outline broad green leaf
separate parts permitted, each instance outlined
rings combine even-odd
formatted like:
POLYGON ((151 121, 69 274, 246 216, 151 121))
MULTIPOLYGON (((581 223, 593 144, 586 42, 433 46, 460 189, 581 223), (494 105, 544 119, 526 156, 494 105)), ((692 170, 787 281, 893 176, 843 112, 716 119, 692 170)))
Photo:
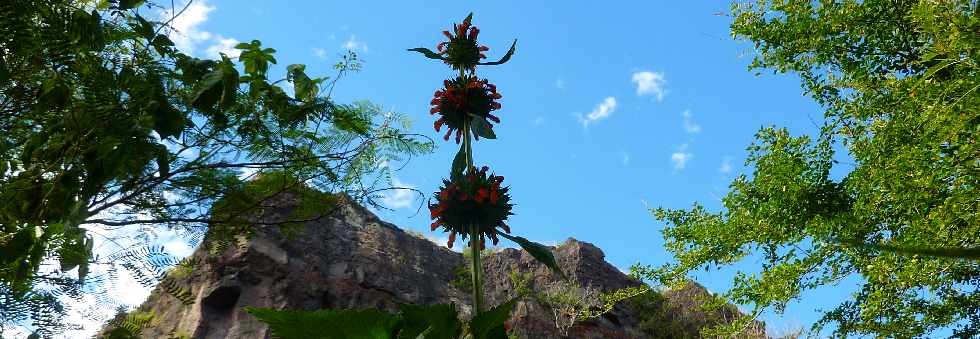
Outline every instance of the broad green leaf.
POLYGON ((457 179, 461 178, 466 168, 466 157, 465 146, 461 145, 459 150, 455 156, 452 164, 450 177, 452 181, 456 181, 457 179))
POLYGON ((266 308, 245 307, 246 312, 254 316, 269 326, 273 336, 283 339, 309 339, 313 338, 332 339, 393 339, 401 324, 401 320, 398 316, 374 309, 356 310, 331 310, 327 309, 314 311, 277 310, 266 308))
POLYGON ((121 10, 126 10, 138 7, 143 4, 143 0, 120 0, 119 2, 118 9, 121 10))
POLYGON ((493 62, 488 62, 478 63, 478 65, 499 65, 508 62, 514 53, 516 48, 516 40, 517 42, 516 38, 507 52, 500 60, 493 62))
POLYGON ((488 139, 496 139, 496 136, 491 127, 490 123, 484 119, 480 118, 472 118, 471 121, 471 128, 474 134, 480 137, 488 139))
POLYGON ((551 269, 563 278, 565 278, 565 276, 558 265, 554 256, 550 249, 546 246, 529 240, 523 237, 510 235, 502 232, 497 232, 497 234, 516 243, 529 253, 537 260, 551 269))
POLYGON ((439 338, 457 338, 462 329, 462 325, 459 321, 457 312, 454 304, 443 304, 424 306, 405 304, 399 304, 398 307, 404 320, 404 326, 398 334, 398 339, 439 338))
POLYGON ((221 106, 224 110, 230 108, 235 102, 238 93, 239 83, 239 75, 238 71, 227 57, 228 56, 221 55, 224 60, 221 67, 222 75, 222 83, 221 106))
POLYGON ((36 240, 34 227, 25 227, 17 232, 14 236, 5 242, 0 244, 0 264, 7 264, 13 262, 22 258, 34 244, 36 240))
POLYGON ((204 76, 193 93, 190 102, 192 106, 198 109, 210 109, 220 100, 223 93, 221 87, 224 74, 223 70, 219 68, 204 75, 204 76))
POLYGON ((408 51, 413 51, 421 53, 428 58, 433 59, 442 60, 446 60, 443 56, 428 49, 423 47, 419 47, 419 48, 408 49, 408 51))
POLYGON ((471 331, 475 339, 506 339, 507 336, 504 330, 504 324, 510 317, 510 315, 516 304, 518 299, 514 298, 487 311, 481 313, 474 317, 469 323, 471 331))

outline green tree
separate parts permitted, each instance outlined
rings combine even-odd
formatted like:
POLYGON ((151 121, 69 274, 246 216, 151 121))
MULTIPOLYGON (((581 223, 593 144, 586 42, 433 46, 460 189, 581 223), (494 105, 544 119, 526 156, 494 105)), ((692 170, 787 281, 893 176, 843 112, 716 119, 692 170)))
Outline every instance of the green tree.
MULTIPOLYGON (((274 50, 254 41, 236 46, 242 53, 236 59, 223 54, 218 60, 198 59, 176 50, 169 38, 169 17, 162 22, 142 16, 155 5, 131 0, 86 1, 12 0, 0 4, 0 262, 0 325, 31 321, 37 329, 53 328, 64 309, 55 296, 77 293, 83 281, 104 282, 104 276, 87 277, 91 265, 121 265, 151 285, 175 259, 159 258, 163 253, 152 248, 128 249, 109 258, 93 258, 93 238, 102 230, 130 229, 171 230, 196 241, 208 231, 209 243, 219 245, 249 231, 248 217, 268 204, 267 199, 283 191, 344 193, 363 203, 377 205, 374 200, 387 185, 389 164, 433 148, 428 138, 402 133, 408 123, 401 115, 387 114, 371 103, 337 104, 328 97, 338 78, 361 67, 356 55, 348 54, 337 65, 335 78, 309 76, 301 64, 287 65, 285 79, 271 79, 270 68, 277 63, 274 50), (289 82, 295 90, 291 95, 279 87, 289 82), (47 261, 56 265, 42 269, 47 261)), ((331 208, 323 199, 307 199, 285 225, 321 218, 331 208)))
POLYGON ((799 74, 804 91, 825 108, 823 127, 817 135, 793 136, 787 129, 763 128, 757 135, 745 163, 753 173, 735 178, 719 212, 710 212, 698 204, 687 210, 655 209, 656 218, 668 222, 663 234, 677 262, 660 267, 636 267, 648 277, 672 283, 696 269, 727 266, 754 254, 762 263, 758 273, 738 273, 726 296, 734 302, 782 312, 788 302, 819 286, 838 283, 847 277, 859 277, 860 286, 852 298, 825 312, 812 329, 818 332, 830 324, 836 336, 865 335, 908 337, 927 335, 951 327, 959 337, 980 336, 980 181, 980 92, 980 11, 976 0, 873 0, 859 1, 761 0, 733 5, 732 35, 753 42, 756 54, 750 69, 799 74))

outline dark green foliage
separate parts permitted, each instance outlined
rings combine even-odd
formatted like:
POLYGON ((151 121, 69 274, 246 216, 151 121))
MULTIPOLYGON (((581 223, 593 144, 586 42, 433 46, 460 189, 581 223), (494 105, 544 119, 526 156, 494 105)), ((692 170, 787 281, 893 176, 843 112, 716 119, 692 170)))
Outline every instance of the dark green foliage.
POLYGON ((508 320, 518 300, 519 299, 515 298, 508 301, 489 310, 476 315, 469 323, 470 334, 476 339, 507 338, 505 330, 504 322, 508 320))
POLYGON ((247 307, 246 311, 268 325, 272 332, 273 336, 283 339, 321 338, 326 339, 340 338, 359 339, 379 339, 396 338, 400 325, 400 320, 397 316, 381 311, 371 309, 359 310, 335 310, 301 311, 277 310, 262 308, 247 307))
POLYGON ((246 307, 246 311, 268 325, 275 337, 282 339, 301 339, 312 338, 335 339, 345 338, 384 339, 417 339, 424 338, 441 339, 466 337, 477 339, 507 339, 504 324, 516 304, 517 299, 513 299, 490 310, 479 314, 466 324, 457 319, 457 312, 454 305, 430 305, 426 306, 402 304, 398 306, 401 313, 393 314, 373 309, 351 310, 339 310, 297 311, 262 308, 246 307))
POLYGON ((457 338, 463 329, 461 324, 457 318, 457 312, 454 304, 443 304, 427 306, 420 306, 408 304, 401 304, 398 306, 403 322, 404 326, 398 335, 399 339, 433 338, 457 338))
MULTIPOLYGON (((318 192, 344 193, 359 202, 377 206, 377 185, 387 185, 388 167, 379 165, 430 151, 433 145, 401 132, 408 124, 400 115, 382 114, 382 109, 369 103, 339 104, 329 99, 329 91, 340 77, 361 67, 355 55, 346 55, 336 67, 334 82, 306 74, 304 65, 288 65, 286 79, 269 79, 276 52, 257 41, 236 45, 242 52, 237 61, 224 56, 217 60, 198 59, 177 51, 161 23, 137 14, 142 1, 116 0, 101 2, 97 8, 79 8, 76 2, 49 0, 12 0, 0 2, 0 247, 0 287, 29 300, 44 273, 60 279, 70 271, 78 284, 88 281, 92 291, 123 268, 145 284, 155 284, 173 261, 149 252, 107 260, 92 257, 93 236, 104 236, 120 229, 169 230, 198 242, 209 228, 215 239, 230 239, 249 231, 244 219, 283 191, 299 192, 304 198, 318 192), (61 270, 38 273, 41 261, 53 259, 61 270), (291 97, 275 83, 290 81, 297 92, 291 97)), ((327 200, 311 199, 284 220, 261 225, 270 227, 289 226, 318 217, 330 208, 327 200)), ((140 242, 153 242, 152 232, 137 232, 140 242)))

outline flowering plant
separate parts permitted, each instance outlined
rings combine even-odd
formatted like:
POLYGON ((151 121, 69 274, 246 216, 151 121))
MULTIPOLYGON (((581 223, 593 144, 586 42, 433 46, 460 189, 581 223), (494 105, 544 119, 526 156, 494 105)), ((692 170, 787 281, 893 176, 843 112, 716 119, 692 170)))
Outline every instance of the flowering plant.
POLYGON ((442 127, 448 128, 443 139, 448 141, 454 133, 456 144, 462 144, 452 163, 449 179, 445 180, 429 206, 433 230, 440 228, 449 233, 448 247, 452 248, 458 235, 469 240, 472 263, 473 303, 475 311, 479 314, 483 309, 480 273, 480 251, 488 238, 495 244, 503 237, 515 242, 544 264, 561 274, 553 256, 548 248, 521 237, 510 235, 510 228, 505 222, 511 212, 513 205, 507 187, 500 187, 504 177, 488 173, 489 168, 485 166, 478 171, 473 164, 473 151, 471 138, 477 140, 481 137, 488 139, 497 139, 491 123, 500 123, 500 119, 491 112, 501 109, 497 87, 486 79, 479 78, 476 73, 477 66, 502 64, 508 61, 515 52, 516 40, 500 60, 492 62, 482 62, 489 47, 480 45, 477 41, 480 30, 472 24, 472 13, 459 24, 454 24, 452 30, 443 32, 448 41, 438 42, 435 52, 423 47, 411 49, 433 59, 441 60, 459 73, 453 78, 443 81, 443 87, 435 92, 430 104, 430 113, 439 115, 434 124, 435 131, 440 132, 442 127))
POLYGON ((432 220, 431 230, 442 229, 449 233, 448 247, 452 248, 457 237, 469 241, 473 298, 473 317, 465 322, 459 320, 455 304, 417 306, 400 303, 398 315, 372 309, 362 310, 323 310, 312 312, 275 310, 266 308, 245 308, 248 312, 269 325, 273 335, 285 339, 323 337, 322 327, 337 338, 363 337, 380 338, 447 338, 506 339, 509 330, 506 321, 517 302, 515 298, 489 309, 484 309, 481 276, 480 252, 489 238, 496 245, 502 237, 515 242, 534 257, 563 277, 552 253, 545 246, 511 234, 506 219, 513 213, 509 187, 501 186, 505 177, 490 172, 487 166, 477 169, 473 164, 472 140, 496 138, 491 122, 500 124, 500 119, 490 112, 501 109, 496 85, 476 76, 476 67, 482 65, 498 65, 507 62, 514 53, 516 41, 499 61, 481 62, 489 48, 477 44, 479 29, 472 25, 472 13, 459 24, 454 24, 453 31, 442 32, 449 40, 438 43, 436 52, 421 47, 409 50, 419 52, 432 59, 442 60, 458 73, 454 78, 443 81, 443 87, 434 93, 430 113, 439 115, 433 126, 438 133, 446 126, 445 141, 455 134, 455 142, 461 145, 452 162, 449 179, 445 179, 428 206, 432 220), (321 327, 309 327, 312 323, 321 327))

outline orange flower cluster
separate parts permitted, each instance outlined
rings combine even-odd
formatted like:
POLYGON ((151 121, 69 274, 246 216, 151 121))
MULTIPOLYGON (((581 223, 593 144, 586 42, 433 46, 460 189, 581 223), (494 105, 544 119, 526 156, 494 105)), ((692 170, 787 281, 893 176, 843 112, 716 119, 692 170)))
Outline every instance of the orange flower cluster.
POLYGON ((475 72, 475 67, 481 60, 486 58, 485 52, 490 48, 486 46, 478 45, 477 40, 480 30, 476 27, 471 25, 471 18, 467 17, 461 24, 454 24, 453 31, 443 31, 443 34, 450 40, 441 42, 436 47, 438 54, 442 55, 444 62, 450 65, 455 69, 460 70, 460 69, 475 72))
MULTIPOLYGON (((464 76, 449 80, 444 80, 444 88, 436 91, 431 102, 430 114, 440 114, 440 118, 434 122, 434 128, 438 133, 443 125, 449 127, 443 139, 448 140, 455 130, 455 140, 458 144, 461 139, 461 131, 467 120, 467 115, 474 119, 481 119, 487 122, 491 129, 493 125, 489 121, 499 123, 501 119, 490 112, 501 109, 501 105, 497 100, 503 97, 497 91, 496 86, 485 79, 480 79, 474 76, 464 76)), ((478 139, 479 135, 473 134, 478 139)))
POLYGON ((480 233, 491 239, 495 245, 499 240, 496 233, 496 227, 500 227, 505 233, 510 233, 510 227, 504 222, 511 213, 512 206, 508 192, 509 187, 500 187, 504 177, 488 173, 488 167, 484 166, 478 172, 475 167, 471 167, 463 178, 454 182, 444 180, 443 185, 434 197, 436 203, 429 205, 430 217, 435 220, 431 225, 432 230, 442 227, 451 234, 447 246, 451 248, 458 234, 465 238, 469 236, 468 230, 470 225, 477 225, 480 233))

